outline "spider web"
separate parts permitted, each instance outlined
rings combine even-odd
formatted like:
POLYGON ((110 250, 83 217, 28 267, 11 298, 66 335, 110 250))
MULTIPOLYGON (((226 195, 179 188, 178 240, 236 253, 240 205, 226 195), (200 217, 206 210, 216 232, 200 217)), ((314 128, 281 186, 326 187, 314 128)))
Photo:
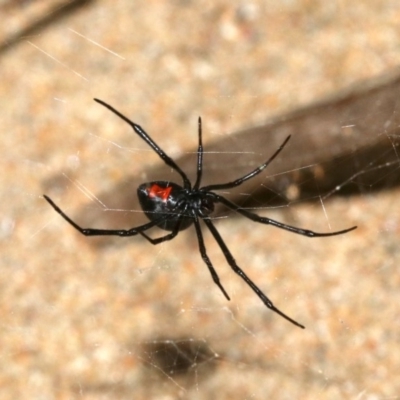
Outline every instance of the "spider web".
POLYGON ((157 399, 182 398, 186 399, 399 398, 400 388, 395 375, 400 363, 397 349, 399 325, 399 187, 399 47, 397 31, 400 9, 397 2, 370 2, 366 5, 306 2, 223 2, 106 2, 45 2, 0 2, 0 7, 10 18, 2 33, 2 162, 0 303, 2 364, 0 375, 2 398, 157 399), (139 238, 86 238, 77 234, 40 196, 47 193, 67 214, 82 225, 101 228, 127 228, 145 222, 135 194, 137 184, 154 179, 180 180, 123 122, 90 99, 100 97, 143 126, 153 138, 194 180, 196 167, 197 117, 202 115, 205 147, 204 184, 233 180, 267 160, 289 134, 293 135, 283 152, 261 175, 235 190, 221 194, 245 208, 282 222, 322 232, 358 225, 358 230, 339 237, 310 239, 252 222, 218 207, 214 223, 240 266, 281 310, 307 327, 303 332, 267 309, 227 264, 220 250, 204 227, 207 252, 232 300, 228 303, 213 283, 199 253, 194 229, 183 231, 173 241, 154 246, 139 238))

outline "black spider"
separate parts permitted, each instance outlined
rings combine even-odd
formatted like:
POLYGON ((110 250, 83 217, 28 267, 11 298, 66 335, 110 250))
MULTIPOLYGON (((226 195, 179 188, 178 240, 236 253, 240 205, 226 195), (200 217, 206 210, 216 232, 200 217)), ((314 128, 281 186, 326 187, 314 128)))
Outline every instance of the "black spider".
POLYGON ((346 233, 355 229, 355 226, 344 230, 326 233, 318 233, 284 224, 271 219, 254 214, 236 205, 213 191, 236 187, 263 171, 281 151, 287 143, 291 136, 288 136, 278 150, 263 164, 251 172, 236 180, 226 183, 209 185, 201 187, 203 154, 201 117, 198 121, 197 177, 193 187, 187 176, 181 169, 150 137, 141 127, 130 120, 111 106, 98 99, 93 99, 110 110, 130 125, 133 129, 159 156, 163 161, 180 175, 183 181, 183 186, 167 181, 154 181, 140 185, 137 191, 140 203, 143 210, 150 222, 127 230, 118 230, 82 228, 65 214, 47 195, 43 196, 59 214, 76 229, 85 236, 108 235, 114 235, 124 237, 140 234, 154 245, 172 239, 181 231, 194 224, 198 241, 200 253, 210 272, 213 280, 228 300, 231 300, 220 282, 219 278, 207 254, 199 221, 202 219, 221 249, 229 265, 252 289, 267 307, 295 325, 304 329, 304 326, 294 320, 275 307, 268 297, 261 291, 237 264, 230 251, 220 235, 210 217, 216 203, 221 203, 232 210, 255 222, 272 225, 291 232, 309 237, 327 237, 346 233), (170 232, 164 236, 155 239, 151 238, 144 232, 155 226, 170 232))

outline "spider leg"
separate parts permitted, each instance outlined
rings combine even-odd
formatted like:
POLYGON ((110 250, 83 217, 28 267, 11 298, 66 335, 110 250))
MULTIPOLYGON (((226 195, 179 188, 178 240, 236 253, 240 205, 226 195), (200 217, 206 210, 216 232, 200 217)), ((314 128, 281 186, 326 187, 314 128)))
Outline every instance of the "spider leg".
POLYGON ((139 232, 144 238, 148 240, 151 244, 156 245, 163 242, 171 240, 176 237, 179 232, 179 227, 180 229, 182 219, 179 219, 176 224, 172 232, 161 237, 157 238, 154 239, 149 236, 143 232, 139 232))
POLYGON ((265 163, 261 165, 251 172, 240 178, 228 183, 220 184, 209 185, 202 188, 202 190, 207 191, 211 191, 215 190, 226 189, 236 187, 248 180, 252 178, 260 173, 274 160, 283 149, 289 140, 291 136, 289 135, 284 141, 281 145, 274 153, 265 163))
POLYGON ((55 211, 59 214, 77 230, 82 234, 86 236, 119 236, 123 237, 134 236, 143 232, 155 226, 159 223, 165 219, 165 217, 162 217, 156 220, 154 220, 146 224, 141 225, 137 227, 132 228, 128 230, 122 229, 117 230, 103 229, 83 228, 76 223, 63 212, 50 198, 45 195, 43 195, 46 201, 53 207, 55 211))
POLYGON ((199 246, 199 250, 202 258, 203 260, 206 264, 211 274, 212 278, 214 282, 220 289, 228 301, 230 298, 221 283, 219 277, 210 260, 206 252, 206 250, 202 233, 198 218, 197 219, 197 215, 194 220, 194 223, 196 231, 199 246))
POLYGON ((184 187, 190 189, 191 185, 189 180, 187 176, 177 164, 156 144, 140 125, 137 124, 130 120, 125 116, 110 105, 101 100, 95 98, 94 100, 105 107, 111 111, 131 126, 136 133, 155 151, 164 162, 166 164, 176 171, 181 176, 184 183, 184 187))
POLYGON ((268 224, 276 227, 282 229, 298 234, 312 238, 313 237, 326 237, 344 234, 353 230, 357 228, 357 225, 350 228, 338 231, 323 233, 313 232, 315 231, 300 228, 285 224, 266 217, 263 217, 243 209, 228 200, 222 196, 214 193, 210 193, 211 197, 217 202, 221 202, 229 208, 237 212, 247 218, 255 222, 264 224, 268 224))
POLYGON ((297 326, 304 329, 305 327, 291 318, 275 307, 271 301, 254 283, 237 264, 231 253, 217 230, 213 224, 210 219, 204 218, 204 222, 214 237, 221 249, 228 263, 235 273, 239 275, 257 295, 267 307, 288 321, 297 326))
POLYGON ((201 182, 202 174, 203 155, 202 134, 202 121, 200 117, 199 116, 198 123, 198 150, 197 155, 198 153, 197 160, 197 175, 195 183, 193 187, 194 190, 197 190, 199 187, 201 182))

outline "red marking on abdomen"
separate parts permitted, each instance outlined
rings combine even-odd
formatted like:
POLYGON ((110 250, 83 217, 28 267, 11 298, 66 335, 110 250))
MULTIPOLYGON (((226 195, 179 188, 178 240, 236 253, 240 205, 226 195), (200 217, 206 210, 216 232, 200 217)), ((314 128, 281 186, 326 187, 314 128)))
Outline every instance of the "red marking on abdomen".
POLYGON ((172 190, 172 186, 167 187, 165 188, 161 187, 156 184, 154 184, 148 189, 148 193, 149 197, 154 198, 160 198, 164 201, 165 201, 169 198, 171 190, 172 190))

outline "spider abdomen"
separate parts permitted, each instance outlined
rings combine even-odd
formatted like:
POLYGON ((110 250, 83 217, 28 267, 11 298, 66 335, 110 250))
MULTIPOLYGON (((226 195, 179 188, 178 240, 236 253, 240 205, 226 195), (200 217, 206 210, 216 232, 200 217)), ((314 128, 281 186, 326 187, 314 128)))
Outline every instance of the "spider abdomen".
POLYGON ((169 231, 173 231, 179 219, 181 220, 179 230, 183 230, 189 227, 194 221, 191 216, 189 202, 187 200, 187 190, 181 186, 172 182, 164 181, 152 181, 154 182, 145 183, 139 186, 137 190, 138 197, 143 211, 151 222, 164 216, 169 216, 161 221, 157 226, 162 229, 169 231))

